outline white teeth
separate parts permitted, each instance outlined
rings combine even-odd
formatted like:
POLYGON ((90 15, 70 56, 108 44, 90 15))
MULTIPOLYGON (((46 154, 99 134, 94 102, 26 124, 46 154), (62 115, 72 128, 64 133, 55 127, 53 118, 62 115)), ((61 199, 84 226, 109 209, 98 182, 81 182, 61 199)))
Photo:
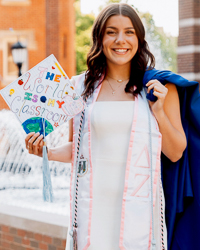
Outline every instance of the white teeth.
POLYGON ((114 49, 114 51, 119 52, 125 52, 129 49, 114 49))

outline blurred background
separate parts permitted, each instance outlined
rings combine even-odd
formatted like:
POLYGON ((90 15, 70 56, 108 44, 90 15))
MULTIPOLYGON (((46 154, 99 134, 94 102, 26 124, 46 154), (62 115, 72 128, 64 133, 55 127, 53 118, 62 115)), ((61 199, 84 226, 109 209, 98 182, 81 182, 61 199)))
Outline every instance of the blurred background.
MULTIPOLYGON (((87 54, 91 45, 91 32, 93 23, 100 10, 108 4, 123 2, 130 4, 136 9, 145 26, 147 42, 156 59, 156 68, 171 70, 190 80, 200 81, 200 0, 117 0, 0 0, 0 89, 5 87, 19 76, 51 54, 55 56, 69 77, 81 73, 87 69, 86 62, 87 54)), ((8 107, 0 95, 0 249, 36 249, 61 250, 65 248, 66 236, 69 218, 69 194, 70 164, 50 162, 50 166, 54 196, 54 203, 44 202, 42 196, 42 163, 40 158, 29 154, 25 148, 24 140, 25 134, 14 114, 10 112, 8 107)), ((55 146, 64 143, 68 140, 68 124, 65 124, 47 137, 48 145, 55 146)))

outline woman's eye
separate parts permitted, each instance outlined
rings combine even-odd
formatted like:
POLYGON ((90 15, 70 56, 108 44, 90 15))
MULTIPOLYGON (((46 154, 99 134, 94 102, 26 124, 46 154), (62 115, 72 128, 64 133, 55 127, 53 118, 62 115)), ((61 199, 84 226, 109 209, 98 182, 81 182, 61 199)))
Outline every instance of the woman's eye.
POLYGON ((107 31, 107 34, 115 34, 117 32, 111 31, 107 31))
POLYGON ((127 31, 127 34, 134 34, 136 32, 129 30, 131 31, 127 31))

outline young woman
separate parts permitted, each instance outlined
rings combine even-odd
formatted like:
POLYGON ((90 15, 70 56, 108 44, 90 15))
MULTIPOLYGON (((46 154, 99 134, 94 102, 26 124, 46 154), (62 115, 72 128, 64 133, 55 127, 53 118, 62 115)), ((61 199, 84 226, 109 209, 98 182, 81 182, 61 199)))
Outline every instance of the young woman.
MULTIPOLYGON (((151 80, 146 85, 148 93, 153 88, 153 94, 157 97, 157 101, 147 103, 145 89, 142 82, 144 74, 148 65, 150 69, 154 67, 154 57, 149 50, 145 37, 145 32, 142 22, 132 7, 126 4, 111 4, 101 11, 94 24, 92 35, 93 43, 87 59, 88 70, 84 74, 71 78, 78 92, 82 94, 87 104, 84 112, 69 122, 69 142, 59 148, 48 148, 48 160, 67 162, 72 162, 70 198, 70 207, 71 211, 67 249, 71 249, 70 240, 74 248, 78 243, 78 249, 101 250, 135 249, 139 250, 156 249, 167 249, 165 222, 163 215, 164 200, 160 178, 160 156, 161 150, 170 160, 174 162, 180 159, 186 146, 186 140, 180 117, 178 93, 175 86, 170 83, 164 86, 157 80, 151 80), (74 190, 78 188, 78 195, 74 190), (78 173, 78 186, 76 179, 78 173)), ((37 133, 30 133, 25 140, 29 153, 42 156, 43 137, 37 133)))

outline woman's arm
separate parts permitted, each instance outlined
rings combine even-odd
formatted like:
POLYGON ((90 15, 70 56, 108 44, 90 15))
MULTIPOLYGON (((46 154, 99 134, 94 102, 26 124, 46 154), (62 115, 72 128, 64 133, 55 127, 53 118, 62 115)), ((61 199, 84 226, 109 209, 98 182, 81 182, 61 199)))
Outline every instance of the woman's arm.
MULTIPOLYGON (((69 142, 61 146, 54 148, 48 148, 48 158, 49 160, 62 162, 71 163, 72 159, 72 151, 73 131, 73 121, 72 118, 69 122, 69 142)), ((32 154, 42 157, 42 150, 44 143, 43 139, 43 135, 39 135, 39 133, 35 133, 33 132, 28 134, 25 140, 26 146, 26 147, 31 155, 32 154)))
POLYGON ((158 99, 155 103, 151 102, 150 103, 151 108, 158 122, 159 128, 162 135, 162 151, 172 162, 176 162, 180 159, 187 145, 186 138, 182 125, 181 121, 180 112, 180 107, 178 93, 175 85, 170 83, 164 86, 158 81, 153 80, 149 82, 147 86, 150 86, 148 91, 154 87, 154 95, 158 97, 158 99))

